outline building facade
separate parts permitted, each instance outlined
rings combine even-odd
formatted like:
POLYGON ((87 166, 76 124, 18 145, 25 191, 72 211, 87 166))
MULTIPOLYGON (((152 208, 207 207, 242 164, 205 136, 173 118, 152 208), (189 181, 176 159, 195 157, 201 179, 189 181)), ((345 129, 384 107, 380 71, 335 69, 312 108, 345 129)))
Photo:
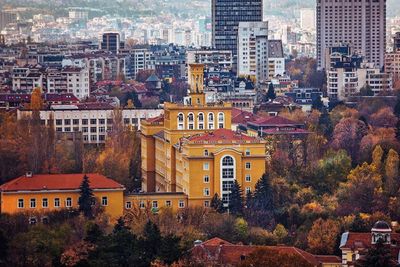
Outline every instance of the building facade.
POLYGON ((119 52, 121 39, 120 41, 120 34, 116 32, 104 32, 101 37, 100 48, 101 50, 105 50, 110 52, 114 54, 118 54, 119 52))
MULTIPOLYGON (((33 224, 39 221, 35 215, 43 214, 47 212, 65 209, 75 209, 79 207, 78 202, 80 194, 80 186, 83 180, 84 174, 37 174, 28 173, 22 176, 0 186, 0 196, 1 202, 0 209, 0 213, 5 213, 12 214, 20 212, 24 212, 32 214, 29 221, 33 224)), ((124 186, 102 175, 91 173, 87 174, 94 196, 99 204, 110 217, 115 220, 123 215, 124 186)))
POLYGON ((257 138, 245 136, 231 131, 231 104, 221 103, 206 103, 203 90, 204 70, 204 64, 191 64, 189 68, 189 74, 190 94, 183 104, 171 103, 165 103, 164 110, 164 116, 142 122, 142 173, 143 179, 142 188, 145 192, 157 194, 161 192, 182 192, 188 196, 188 205, 196 205, 209 206, 212 197, 216 193, 223 198, 226 205, 229 200, 229 191, 235 179, 247 190, 253 190, 256 182, 265 171, 265 144, 263 140, 257 138))
POLYGON ((237 54, 237 35, 239 22, 259 22, 263 21, 263 0, 257 0, 244 1, 240 0, 212 0, 212 46, 218 50, 231 50, 234 56, 237 54))
POLYGON ((249 76, 255 77, 256 81, 260 83, 267 81, 269 76, 268 67, 269 64, 268 59, 268 22, 240 22, 238 30, 238 44, 237 59, 238 57, 237 65, 238 75, 246 77, 249 76))
MULTIPOLYGON (((94 103, 94 105, 85 104, 65 105, 60 105, 52 106, 52 109, 42 110, 40 112, 40 117, 44 125, 54 125, 56 133, 65 133, 70 134, 74 133, 82 135, 83 143, 88 144, 99 144, 104 143, 108 132, 112 130, 114 114, 114 110, 113 106, 101 105, 94 103)), ((142 125, 142 120, 153 117, 158 116, 164 111, 160 109, 124 109, 122 112, 122 118, 125 126, 134 127, 140 130, 142 125)), ((17 110, 17 118, 20 119, 31 114, 33 112, 29 110, 17 110)))
POLYGON ((317 0, 317 5, 316 9, 317 17, 317 52, 318 68, 326 68, 325 56, 329 47, 336 46, 340 43, 349 43, 356 53, 363 56, 367 62, 376 64, 377 67, 383 67, 384 61, 384 55, 386 47, 386 0, 339 1, 317 0))

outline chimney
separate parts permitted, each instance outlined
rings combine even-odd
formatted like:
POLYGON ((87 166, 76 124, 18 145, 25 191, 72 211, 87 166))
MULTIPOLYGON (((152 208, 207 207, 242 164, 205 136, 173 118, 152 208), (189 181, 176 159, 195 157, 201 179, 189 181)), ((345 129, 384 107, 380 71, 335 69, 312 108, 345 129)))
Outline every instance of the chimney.
POLYGON ((27 178, 32 178, 33 174, 33 172, 31 171, 27 171, 25 175, 27 178))

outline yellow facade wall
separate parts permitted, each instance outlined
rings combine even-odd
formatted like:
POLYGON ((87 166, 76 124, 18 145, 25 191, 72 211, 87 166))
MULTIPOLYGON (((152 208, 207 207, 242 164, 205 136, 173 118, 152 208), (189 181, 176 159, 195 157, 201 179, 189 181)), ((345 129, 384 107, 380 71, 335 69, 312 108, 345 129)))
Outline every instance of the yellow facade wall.
MULTIPOLYGON (((78 208, 78 201, 80 194, 78 190, 70 191, 60 191, 48 192, 44 191, 36 192, 1 192, 1 213, 5 213, 12 214, 20 212, 48 212, 66 208, 66 202, 67 198, 72 198, 72 204, 71 208, 78 208), (36 207, 31 209, 30 205, 30 199, 36 199, 36 207), (55 207, 54 202, 56 198, 60 198, 60 208, 55 207), (18 199, 23 199, 24 205, 23 209, 18 207, 18 199), (42 206, 43 199, 47 198, 48 202, 48 207, 46 208, 42 206)), ((123 215, 123 190, 116 190, 114 191, 94 191, 94 195, 101 204, 102 197, 107 197, 108 206, 103 206, 106 214, 108 214, 113 220, 123 215)))
POLYGON ((179 193, 174 194, 172 193, 155 193, 151 194, 145 193, 147 194, 133 194, 124 196, 124 208, 125 212, 135 208, 144 209, 153 209, 153 202, 156 201, 157 203, 157 210, 165 208, 170 208, 175 211, 182 210, 188 206, 188 202, 187 195, 179 193), (132 208, 127 208, 127 202, 130 202, 132 208), (143 204, 143 208, 140 204, 141 201, 143 204), (167 202, 169 202, 169 206, 168 207, 167 202))

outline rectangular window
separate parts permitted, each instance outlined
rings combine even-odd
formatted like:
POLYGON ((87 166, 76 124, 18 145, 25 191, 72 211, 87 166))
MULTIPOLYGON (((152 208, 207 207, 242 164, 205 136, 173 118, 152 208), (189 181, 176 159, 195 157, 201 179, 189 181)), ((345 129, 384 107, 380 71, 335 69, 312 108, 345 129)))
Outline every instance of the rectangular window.
POLYGON ((105 123, 105 119, 99 119, 99 124, 100 124, 104 125, 105 123))
POLYGON ((102 206, 107 206, 108 204, 108 198, 106 197, 102 197, 102 206))
POLYGON ((72 207, 72 198, 67 198, 66 201, 66 207, 72 207))
POLYGON ((246 149, 245 155, 248 156, 250 155, 250 150, 248 149, 246 149))
POLYGON ((152 208, 158 208, 158 202, 157 201, 153 201, 152 204, 152 208))
POLYGON ((92 133, 96 133, 97 131, 97 127, 90 127, 90 132, 92 133))
POLYGON ((209 163, 207 162, 208 163, 203 163, 203 170, 209 170, 209 163))
POLYGON ((124 118, 124 124, 130 124, 130 119, 128 118, 124 118))
POLYGON ((245 168, 248 170, 251 169, 251 163, 250 162, 246 162, 245 164, 245 168))
POLYGON ((204 196, 210 196, 210 192, 209 188, 204 188, 204 196))
POLYGON ((245 179, 246 182, 250 182, 251 180, 251 175, 250 174, 246 174, 245 179))
POLYGON ((209 151, 208 150, 204 150, 204 156, 209 156, 209 151))
POLYGON ((62 125, 62 120, 60 119, 56 119, 56 125, 62 125))
POLYGON ((73 125, 78 125, 79 123, 79 119, 73 119, 73 125))
POLYGON ((82 127, 82 131, 83 133, 87 133, 88 131, 88 127, 82 127))
POLYGON ((204 207, 210 207, 210 202, 208 201, 204 201, 204 207))
POLYGON ((88 119, 82 119, 82 123, 83 125, 87 125, 88 123, 88 119))
POLYGON ((71 124, 71 120, 69 119, 65 119, 64 122, 65 125, 70 125, 71 124))
POLYGON ((245 192, 247 194, 249 194, 251 192, 251 188, 250 187, 246 187, 245 192))
POLYGON ((90 139, 92 142, 96 142, 97 140, 97 136, 95 135, 91 135, 90 139))
POLYGON ((168 200, 166 202, 166 207, 171 207, 171 202, 172 201, 168 200))
POLYGON ((31 200, 30 198, 30 208, 36 208, 36 199, 32 198, 31 200))
POLYGON ((179 208, 184 208, 185 207, 185 203, 184 200, 179 200, 179 208))
POLYGON ((93 124, 91 125, 96 124, 97 124, 97 119, 90 119, 90 124, 93 124))
POLYGON ((209 177, 210 176, 206 175, 204 177, 204 183, 209 183, 209 177))
POLYGON ((48 208, 48 199, 47 198, 43 198, 42 201, 42 207, 44 208, 48 208))
POLYGON ((24 208, 24 200, 22 199, 18 199, 18 208, 24 208))
POLYGON ((54 201, 54 207, 58 208, 59 206, 60 208, 60 198, 55 198, 54 201))
POLYGON ((127 201, 125 205, 126 210, 127 209, 131 209, 132 207, 132 202, 128 201, 127 201))
POLYGON ((139 203, 139 207, 140 209, 144 209, 145 207, 145 202, 144 201, 140 201, 139 203))

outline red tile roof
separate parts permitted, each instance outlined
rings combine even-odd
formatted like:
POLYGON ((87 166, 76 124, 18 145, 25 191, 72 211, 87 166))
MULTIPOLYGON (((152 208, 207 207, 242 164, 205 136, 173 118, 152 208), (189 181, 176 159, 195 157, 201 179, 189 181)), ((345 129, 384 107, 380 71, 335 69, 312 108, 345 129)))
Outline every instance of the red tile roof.
POLYGON ((221 141, 224 143, 231 143, 235 141, 238 142, 244 142, 248 141, 253 142, 260 140, 259 139, 255 137, 247 136, 243 134, 227 129, 217 129, 215 131, 192 136, 187 139, 191 142, 197 143, 208 142, 217 142, 221 141))
POLYGON ((160 123, 164 122, 164 115, 162 114, 156 117, 147 119, 146 122, 151 123, 160 123))
POLYGON ((304 125, 280 116, 271 116, 269 117, 263 117, 258 119, 253 122, 250 122, 253 124, 265 126, 283 126, 304 125))
POLYGON ((295 247, 283 246, 263 246, 241 245, 232 244, 219 238, 213 238, 198 245, 191 249, 192 260, 208 264, 216 263, 224 265, 234 265, 240 262, 243 256, 245 257, 252 253, 257 249, 266 249, 276 251, 276 254, 280 253, 291 254, 297 254, 313 266, 320 266, 321 263, 340 263, 340 258, 335 256, 317 256, 295 247))
MULTIPOLYGON (((0 186, 0 191, 6 192, 21 191, 30 191, 53 190, 74 190, 78 189, 83 179, 84 174, 38 174, 31 177, 23 176, 12 180, 0 186)), ((124 189, 124 186, 111 179, 99 174, 89 173, 91 174, 85 174, 89 177, 90 187, 93 189, 124 189)))
POLYGON ((250 121, 254 121, 260 118, 260 117, 250 112, 242 110, 236 108, 232 108, 232 117, 231 122, 235 124, 245 124, 250 121))
POLYGON ((279 128, 270 128, 268 129, 264 129, 262 132, 268 135, 269 134, 273 135, 274 134, 278 135, 281 134, 309 134, 310 132, 306 130, 299 128, 292 129, 288 130, 282 130, 279 128))

